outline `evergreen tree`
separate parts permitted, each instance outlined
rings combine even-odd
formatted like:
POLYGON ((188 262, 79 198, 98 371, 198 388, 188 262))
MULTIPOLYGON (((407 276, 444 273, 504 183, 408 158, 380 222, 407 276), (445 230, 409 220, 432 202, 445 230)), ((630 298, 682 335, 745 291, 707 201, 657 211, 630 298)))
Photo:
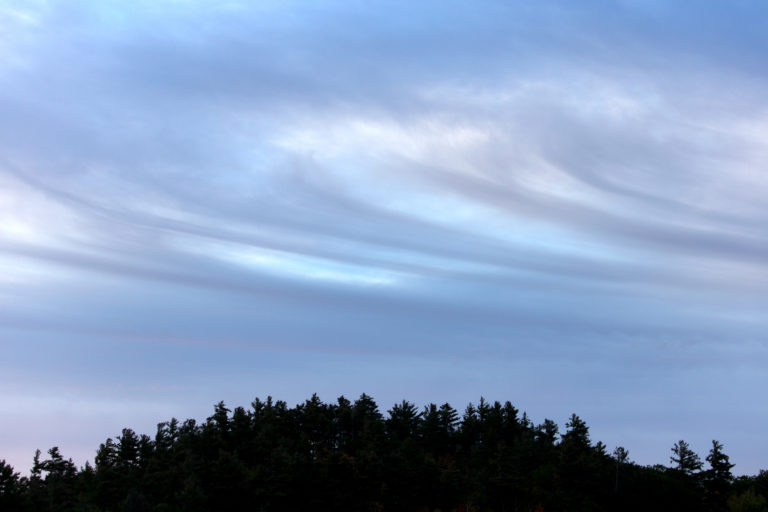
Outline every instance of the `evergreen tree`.
POLYGON ((704 502, 706 509, 712 511, 717 511, 726 510, 728 494, 733 478, 731 473, 731 469, 734 465, 730 463, 729 458, 722 450, 724 445, 713 439, 711 449, 706 459, 710 467, 704 474, 704 485, 705 489, 704 502))
POLYGON ((127 469, 135 467, 138 465, 139 452, 139 438, 133 430, 128 428, 122 429, 122 435, 117 437, 116 458, 116 464, 122 468, 127 469))
POLYGON ((459 422, 459 418, 458 411, 452 407, 449 403, 444 403, 439 410, 440 423, 444 432, 451 434, 454 433, 459 422))
POLYGON ((614 492, 619 493, 620 473, 621 466, 627 462, 629 453, 625 448, 621 446, 617 446, 613 452, 613 457, 616 462, 616 471, 615 488, 614 492))
POLYGON ((388 411, 389 417, 386 421, 387 429, 388 433, 400 439, 404 439, 416 436, 419 431, 420 422, 422 415, 414 404, 403 400, 400 404, 396 404, 388 411))
POLYGON ((673 455, 670 457, 670 461, 675 465, 674 468, 685 475, 689 476, 701 470, 703 465, 698 454, 691 450, 688 443, 683 440, 679 440, 672 448, 673 455))
POLYGON ((566 432, 562 437, 562 442, 565 446, 580 450, 584 450, 590 447, 589 429, 585 422, 575 414, 572 414, 569 420, 566 424, 566 432))
POLYGON ((535 439, 541 444, 545 446, 552 447, 555 445, 559 431, 557 423, 549 419, 545 419, 543 423, 537 426, 535 430, 535 439))
POLYGON ((76 490, 75 481, 77 474, 77 469, 71 459, 64 459, 60 452, 58 447, 52 447, 48 452, 49 458, 39 462, 39 469, 43 477, 45 493, 47 500, 47 509, 54 512, 71 510, 75 506, 76 490))
POLYGON ((29 478, 21 478, 6 462, 0 460, 0 512, 99 511, 208 511, 253 510, 262 512, 304 510, 364 511, 369 510, 469 510, 493 512, 529 510, 596 511, 703 511, 764 512, 768 488, 768 473, 733 480, 730 460, 716 440, 706 459, 710 468, 701 472, 701 461, 684 440, 674 444, 671 460, 675 468, 638 466, 628 460, 628 451, 618 446, 610 457, 603 442, 592 443, 586 422, 572 414, 561 437, 556 423, 548 419, 536 427, 509 402, 469 404, 462 417, 448 404, 430 404, 421 411, 405 400, 393 406, 384 419, 372 397, 364 394, 353 403, 343 397, 327 405, 316 395, 290 409, 284 401, 254 400, 251 411, 237 406, 232 412, 220 401, 206 422, 170 420, 159 424, 154 439, 127 428, 98 447, 93 468, 88 464, 80 471, 54 447, 45 458, 37 450, 29 478))
POLYGON ((12 466, 7 464, 5 460, 0 460, 0 510, 14 510, 20 507, 23 489, 21 481, 19 477, 19 473, 15 472, 12 466))

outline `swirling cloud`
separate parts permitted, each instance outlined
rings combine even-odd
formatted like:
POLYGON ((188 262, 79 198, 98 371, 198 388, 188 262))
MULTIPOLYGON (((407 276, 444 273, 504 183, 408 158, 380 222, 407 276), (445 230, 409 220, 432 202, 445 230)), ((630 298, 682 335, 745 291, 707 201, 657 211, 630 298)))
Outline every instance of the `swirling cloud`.
POLYGON ((741 472, 756 471, 768 450, 757 438, 768 416, 743 403, 750 389, 764 385, 768 244, 766 209, 766 79, 761 60, 767 41, 752 5, 701 2, 685 8, 650 2, 588 2, 577 9, 566 3, 327 3, 134 2, 130 6, 99 2, 5 4, 0 10, 0 379, 5 388, 0 407, 9 425, 0 434, 0 454, 23 468, 36 448, 57 443, 83 461, 102 438, 127 425, 150 431, 163 411, 180 416, 204 415, 209 401, 248 402, 256 393, 300 400, 316 391, 330 395, 369 392, 381 400, 468 401, 482 395, 511 399, 535 416, 583 414, 600 440, 627 445, 639 462, 664 462, 668 446, 682 436, 704 445, 714 436, 725 441, 741 472), (94 416, 91 430, 73 423, 64 443, 40 423, 63 413, 69 403, 94 416), (713 407, 739 419, 739 426, 710 420, 713 407))

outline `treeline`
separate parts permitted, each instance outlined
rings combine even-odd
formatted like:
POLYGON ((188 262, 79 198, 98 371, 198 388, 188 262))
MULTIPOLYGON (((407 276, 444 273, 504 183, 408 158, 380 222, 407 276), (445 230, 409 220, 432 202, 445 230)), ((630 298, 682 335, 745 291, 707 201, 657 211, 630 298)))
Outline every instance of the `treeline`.
POLYGON ((573 414, 562 432, 551 419, 535 425, 508 402, 470 404, 462 415, 448 404, 427 406, 422 410, 405 400, 382 415, 374 400, 365 394, 353 402, 341 397, 334 403, 323 403, 316 395, 291 409, 282 401, 256 399, 248 410, 239 406, 232 411, 220 402, 205 422, 171 420, 159 424, 154 438, 127 429, 99 446, 93 463, 79 469, 55 447, 44 454, 37 450, 29 477, 22 477, 3 461, 0 465, 0 511, 307 511, 519 511, 767 511, 768 473, 733 479, 730 460, 716 440, 704 462, 682 440, 674 444, 669 466, 640 466, 629 460, 628 452, 619 446, 609 453, 604 443, 591 441, 587 424, 573 414))

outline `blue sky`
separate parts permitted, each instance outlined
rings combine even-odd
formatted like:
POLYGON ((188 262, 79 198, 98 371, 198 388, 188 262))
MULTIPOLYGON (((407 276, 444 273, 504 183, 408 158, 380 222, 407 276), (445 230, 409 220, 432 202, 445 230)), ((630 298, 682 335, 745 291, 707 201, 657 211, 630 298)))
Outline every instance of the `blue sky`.
POLYGON ((740 474, 768 467, 768 408, 759 398, 768 385, 768 211, 766 207, 768 140, 767 12, 760 2, 404 2, 36 2, 0 2, 0 432, 0 457, 26 470, 36 449, 56 445, 82 465, 100 443, 126 426, 148 434, 170 416, 205 418, 219 399, 238 406, 269 394, 295 404, 317 392, 325 401, 371 393, 384 411, 404 398, 423 404, 448 401, 461 410, 471 400, 510 400, 538 422, 549 416, 562 426, 573 411, 588 422, 594 440, 624 445, 637 463, 667 463, 673 442, 685 438, 703 457, 714 438, 722 442, 740 474))

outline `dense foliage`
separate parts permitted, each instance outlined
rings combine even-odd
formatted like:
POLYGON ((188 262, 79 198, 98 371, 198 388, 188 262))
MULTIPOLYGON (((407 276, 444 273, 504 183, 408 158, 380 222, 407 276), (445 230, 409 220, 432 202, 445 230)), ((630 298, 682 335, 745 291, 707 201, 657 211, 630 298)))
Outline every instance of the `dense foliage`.
POLYGON ((717 440, 706 459, 708 469, 684 440, 674 444, 669 466, 640 466, 630 461, 626 449, 619 447, 609 454, 602 443, 592 444, 586 423, 573 414, 561 434, 553 420, 535 425, 508 402, 469 404, 462 416, 449 405, 430 404, 422 410, 404 400, 383 415, 372 398, 364 394, 353 403, 343 397, 328 405, 315 396, 291 409, 282 401, 255 399, 249 411, 239 406, 232 411, 220 402, 205 423, 172 420, 159 424, 154 439, 125 428, 116 439, 108 439, 98 448, 93 464, 79 469, 54 446, 46 455, 36 452, 30 477, 22 477, 0 460, 0 511, 281 511, 304 510, 355 511, 637 511, 658 510, 691 511, 767 511, 768 473, 734 479, 731 472, 732 465, 717 440))

